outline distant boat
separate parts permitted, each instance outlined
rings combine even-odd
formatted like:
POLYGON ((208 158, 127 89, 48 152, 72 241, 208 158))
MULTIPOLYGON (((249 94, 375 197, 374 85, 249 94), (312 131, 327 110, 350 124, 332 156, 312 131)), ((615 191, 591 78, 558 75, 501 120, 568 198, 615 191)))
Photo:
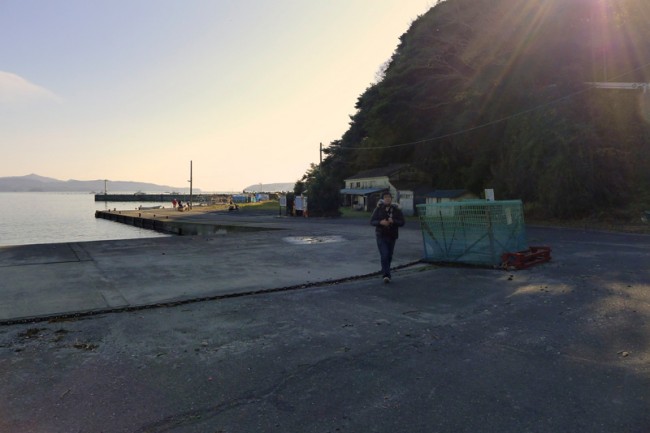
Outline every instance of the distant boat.
POLYGON ((158 205, 156 206, 140 206, 139 205, 138 210, 149 210, 158 209, 162 209, 163 207, 162 205, 158 205))

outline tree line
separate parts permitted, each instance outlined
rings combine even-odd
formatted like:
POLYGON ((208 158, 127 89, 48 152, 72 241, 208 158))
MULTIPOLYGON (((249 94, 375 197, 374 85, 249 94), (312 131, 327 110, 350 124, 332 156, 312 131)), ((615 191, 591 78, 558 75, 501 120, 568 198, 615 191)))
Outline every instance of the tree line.
POLYGON ((308 191, 311 215, 336 215, 344 179, 360 171, 397 162, 412 164, 429 175, 432 188, 467 189, 479 195, 485 188, 494 188, 498 199, 522 199, 528 211, 544 217, 572 218, 588 216, 636 203, 639 207, 650 205, 650 93, 639 90, 605 90, 591 84, 597 82, 649 82, 650 66, 650 2, 639 0, 600 2, 587 0, 445 0, 415 20, 401 38, 398 47, 382 69, 380 77, 359 96, 347 131, 324 150, 325 158, 320 165, 313 165, 296 185, 297 192, 308 191))

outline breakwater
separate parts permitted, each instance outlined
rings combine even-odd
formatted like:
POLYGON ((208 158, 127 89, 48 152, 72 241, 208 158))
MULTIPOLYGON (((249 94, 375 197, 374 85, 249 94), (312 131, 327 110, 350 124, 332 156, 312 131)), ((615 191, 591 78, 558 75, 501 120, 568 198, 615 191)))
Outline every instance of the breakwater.
MULTIPOLYGON (((274 230, 275 228, 247 225, 248 224, 227 223, 199 222, 183 220, 165 214, 165 210, 161 210, 161 214, 153 214, 149 212, 127 211, 108 211, 97 210, 95 213, 95 218, 100 218, 140 228, 156 231, 162 233, 178 235, 205 235, 224 234, 230 232, 248 232, 255 231, 274 230)), ((171 213, 176 211, 167 210, 171 213)))
MULTIPOLYGON (((190 201, 190 194, 95 194, 95 201, 118 202, 167 202, 171 203, 174 199, 186 202, 190 201)), ((191 198, 193 203, 215 203, 224 200, 229 196, 220 194, 193 194, 191 198)))
POLYGON ((173 220, 161 220, 154 218, 143 217, 139 213, 137 217, 129 213, 122 213, 122 211, 103 211, 97 210, 95 213, 95 217, 133 226, 170 234, 182 234, 182 229, 176 227, 173 220))

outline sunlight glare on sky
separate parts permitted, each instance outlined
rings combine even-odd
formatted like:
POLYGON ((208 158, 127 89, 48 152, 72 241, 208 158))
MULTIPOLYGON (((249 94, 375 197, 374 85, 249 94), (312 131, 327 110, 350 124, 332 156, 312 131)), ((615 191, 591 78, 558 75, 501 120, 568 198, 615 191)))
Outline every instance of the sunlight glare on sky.
POLYGON ((0 72, 0 148, 3 156, 0 177, 37 174, 62 180, 87 180, 102 179, 148 182, 185 188, 192 160, 194 186, 204 191, 235 191, 256 183, 295 182, 319 159, 319 146, 340 138, 347 129, 357 98, 376 78, 377 70, 388 60, 412 21, 435 4, 432 0, 118 0, 86 1, 6 0, 0 6, 0 72))

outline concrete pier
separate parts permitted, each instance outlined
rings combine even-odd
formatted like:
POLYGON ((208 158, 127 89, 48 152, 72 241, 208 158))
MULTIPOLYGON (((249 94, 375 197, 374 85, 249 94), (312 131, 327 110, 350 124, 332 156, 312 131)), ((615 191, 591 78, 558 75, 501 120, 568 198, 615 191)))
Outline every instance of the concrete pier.
MULTIPOLYGON (((122 202, 167 202, 171 203, 174 199, 186 202, 190 201, 190 194, 95 194, 95 201, 122 202)), ((228 195, 212 194, 192 194, 192 202, 204 202, 209 203, 215 199, 226 198, 228 195)))
POLYGON ((96 211, 95 217, 163 233, 178 235, 203 235, 224 234, 228 232, 238 232, 271 230, 275 227, 261 227, 257 224, 253 225, 235 221, 218 221, 215 216, 226 212, 217 211, 213 212, 199 211, 180 212, 174 209, 169 209, 118 210, 96 211))

